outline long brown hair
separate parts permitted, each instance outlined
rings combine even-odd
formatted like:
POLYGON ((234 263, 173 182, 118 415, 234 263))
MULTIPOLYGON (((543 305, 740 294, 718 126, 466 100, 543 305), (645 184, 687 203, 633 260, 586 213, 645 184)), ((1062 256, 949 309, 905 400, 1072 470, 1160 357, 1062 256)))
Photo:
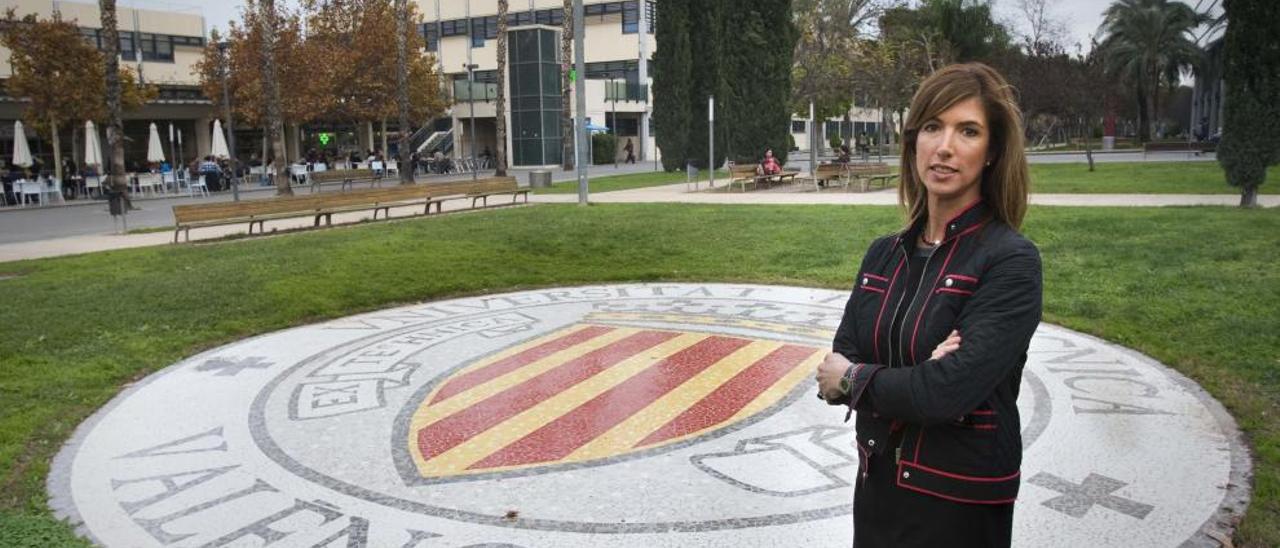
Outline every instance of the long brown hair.
POLYGON ((1015 101, 1011 86, 997 71, 980 62, 950 65, 934 73, 922 82, 912 100, 905 126, 900 170, 899 200, 907 215, 909 227, 927 216, 927 191, 916 169, 916 136, 921 127, 955 105, 970 98, 978 98, 983 106, 991 132, 988 147, 991 162, 982 172, 980 185, 982 198, 997 218, 1016 229, 1020 228, 1027 209, 1029 178, 1024 146, 1021 112, 1015 101))

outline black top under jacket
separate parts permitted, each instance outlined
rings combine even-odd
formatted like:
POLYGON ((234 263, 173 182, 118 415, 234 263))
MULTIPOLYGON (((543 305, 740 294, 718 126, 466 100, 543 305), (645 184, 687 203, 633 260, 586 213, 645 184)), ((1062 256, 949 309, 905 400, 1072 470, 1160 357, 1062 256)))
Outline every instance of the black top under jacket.
POLYGON ((1029 342, 1042 316, 1042 272, 1037 248, 1009 225, 994 219, 983 202, 977 202, 947 223, 945 240, 925 259, 918 280, 908 281, 908 264, 917 248, 923 220, 901 233, 877 239, 866 253, 832 347, 854 364, 852 389, 842 403, 857 411, 856 441, 863 458, 890 456, 898 487, 962 503, 1008 504, 1018 493, 1022 452, 1017 397, 1029 342), (962 338, 959 349, 939 360, 929 359, 933 350, 954 328, 962 338), (894 329, 895 317, 903 318, 900 329, 894 329))

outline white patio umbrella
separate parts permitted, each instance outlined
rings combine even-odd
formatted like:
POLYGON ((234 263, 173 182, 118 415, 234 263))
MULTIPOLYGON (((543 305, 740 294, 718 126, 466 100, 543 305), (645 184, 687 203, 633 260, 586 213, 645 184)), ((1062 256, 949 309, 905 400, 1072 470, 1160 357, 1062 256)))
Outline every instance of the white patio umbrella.
POLYGON ((147 157, 148 162, 162 163, 166 161, 157 127, 155 123, 151 123, 147 157))
POLYGON ((86 143, 84 161, 86 165, 97 166, 101 167, 103 163, 103 157, 101 143, 93 121, 86 121, 85 126, 86 143))
POLYGON ((32 158, 22 122, 19 120, 15 121, 14 134, 14 143, 13 164, 22 167, 30 167, 33 163, 32 158))
POLYGON ((229 157, 228 147, 225 136, 223 132, 220 120, 215 120, 213 129, 211 154, 215 157, 220 158, 225 158, 229 157))

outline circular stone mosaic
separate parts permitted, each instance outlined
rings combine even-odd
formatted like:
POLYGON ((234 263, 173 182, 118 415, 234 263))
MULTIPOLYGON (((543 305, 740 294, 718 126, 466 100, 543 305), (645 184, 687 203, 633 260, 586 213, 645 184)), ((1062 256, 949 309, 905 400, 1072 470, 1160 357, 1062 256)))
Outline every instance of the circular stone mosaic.
MULTIPOLYGON (((325 546, 366 547, 471 546, 849 546, 852 537, 851 484, 858 463, 844 414, 814 398, 813 371, 828 349, 848 293, 804 288, 705 284, 635 284, 540 290, 420 304, 291 329, 221 347, 178 363, 131 387, 85 423, 55 461, 49 487, 55 512, 78 525, 82 534, 106 546, 325 546)), ((1217 546, 1210 538, 1247 504, 1248 460, 1233 422, 1199 387, 1147 357, 1062 328, 1042 324, 1033 340, 1019 401, 1026 449, 1014 531, 1015 546, 1217 546)))

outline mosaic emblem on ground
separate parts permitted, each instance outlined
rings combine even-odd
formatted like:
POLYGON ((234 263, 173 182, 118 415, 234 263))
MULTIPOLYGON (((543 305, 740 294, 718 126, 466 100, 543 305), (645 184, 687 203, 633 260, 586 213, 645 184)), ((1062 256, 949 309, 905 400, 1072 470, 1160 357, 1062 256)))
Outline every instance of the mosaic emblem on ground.
MULTIPOLYGON (((637 284, 542 290, 421 304, 292 329, 235 343, 183 361, 131 387, 84 424, 56 460, 49 484, 54 508, 93 539, 107 546, 658 546, 849 546, 851 536, 850 502, 857 461, 842 413, 814 399, 813 371, 827 350, 848 293, 776 286, 637 284)), ((1015 546, 1212 546, 1211 534, 1247 503, 1248 463, 1234 425, 1218 404, 1190 382, 1143 356, 1055 326, 1042 325, 1033 342, 1019 402, 1026 452, 1015 530, 1015 546)))

